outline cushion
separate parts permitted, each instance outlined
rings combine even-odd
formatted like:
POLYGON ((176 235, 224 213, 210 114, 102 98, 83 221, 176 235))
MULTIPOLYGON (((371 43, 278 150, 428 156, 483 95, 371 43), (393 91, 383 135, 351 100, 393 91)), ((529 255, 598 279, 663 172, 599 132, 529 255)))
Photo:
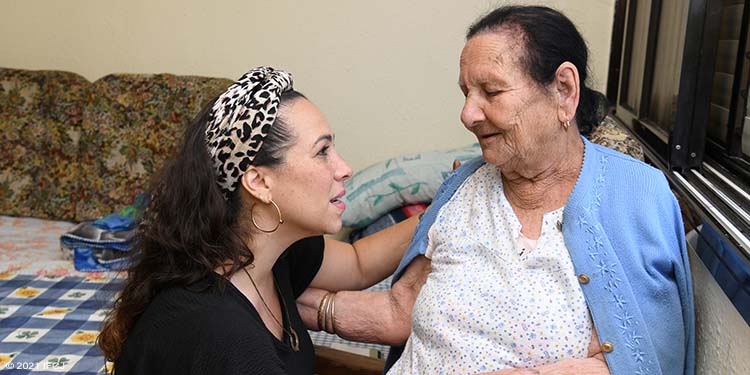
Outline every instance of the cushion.
POLYGON ((619 126, 615 119, 607 115, 600 124, 592 133, 588 138, 593 143, 601 145, 610 148, 639 160, 644 161, 644 156, 643 151, 639 142, 619 126))
POLYGON ((75 215, 75 194, 81 185, 79 152, 83 109, 90 95, 91 83, 77 74, 57 71, 35 71, 0 68, 0 142, 3 146, 0 150, 0 213, 4 215, 23 216, 61 220, 73 220, 75 215))
POLYGON ((343 200, 348 205, 342 217, 344 225, 359 228, 368 225, 378 218, 395 208, 410 204, 430 202, 444 180, 452 171, 452 164, 454 160, 465 161, 481 155, 481 149, 478 143, 466 147, 445 151, 434 151, 400 156, 377 163, 353 175, 345 184, 347 193, 343 200))
POLYGON ((104 77, 94 82, 93 87, 96 97, 84 112, 82 129, 85 142, 80 146, 84 175, 82 179, 87 182, 76 207, 76 221, 90 220, 130 204, 139 193, 147 189, 151 176, 160 169, 163 163, 180 140, 184 129, 207 103, 233 82, 227 79, 159 74, 155 75, 113 74, 104 77))
POLYGON ((382 216, 370 224, 362 228, 350 231, 344 240, 349 243, 353 243, 358 240, 378 232, 391 226, 407 219, 415 215, 419 215, 426 210, 427 205, 423 203, 403 206, 395 209, 382 216))

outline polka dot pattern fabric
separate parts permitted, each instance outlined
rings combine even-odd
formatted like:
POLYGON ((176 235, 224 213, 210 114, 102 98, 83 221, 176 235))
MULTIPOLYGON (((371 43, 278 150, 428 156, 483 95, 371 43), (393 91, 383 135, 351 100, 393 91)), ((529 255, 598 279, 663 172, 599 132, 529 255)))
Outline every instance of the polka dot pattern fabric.
POLYGON ((432 270, 417 299, 413 313, 412 333, 399 360, 388 374, 470 374, 512 368, 528 368, 572 358, 585 358, 591 340, 592 322, 558 223, 562 220, 563 208, 544 214, 541 234, 533 248, 533 241, 521 241, 521 225, 504 194, 499 170, 488 163, 467 179, 450 201, 442 208, 430 231, 427 255, 432 260, 432 270))

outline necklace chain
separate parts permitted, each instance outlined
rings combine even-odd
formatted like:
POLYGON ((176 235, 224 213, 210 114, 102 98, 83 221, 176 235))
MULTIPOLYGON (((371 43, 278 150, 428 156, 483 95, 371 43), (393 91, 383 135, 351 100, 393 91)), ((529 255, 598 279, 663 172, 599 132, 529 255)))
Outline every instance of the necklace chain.
MULTIPOLYGON (((299 352, 299 338, 296 332, 292 326, 290 321, 290 326, 288 331, 281 322, 276 317, 266 302, 259 290, 259 289, 250 274, 244 266, 243 270, 250 280, 262 303, 265 307, 273 319, 289 337, 290 341, 290 346, 294 352, 299 352)), ((286 316, 289 317, 289 314, 287 309, 286 304, 277 285, 276 285, 284 312, 286 312, 286 316)))

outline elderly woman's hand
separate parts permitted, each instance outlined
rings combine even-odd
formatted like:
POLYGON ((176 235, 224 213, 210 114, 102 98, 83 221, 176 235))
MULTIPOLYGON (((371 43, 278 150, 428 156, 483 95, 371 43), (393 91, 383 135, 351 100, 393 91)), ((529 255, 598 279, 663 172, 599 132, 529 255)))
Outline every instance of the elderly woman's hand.
POLYGON ((487 373, 477 374, 480 375, 537 375, 541 374, 539 370, 533 369, 528 369, 510 368, 512 369, 508 369, 487 373))
POLYGON ((584 359, 575 359, 567 360, 552 364, 530 369, 507 369, 499 371, 480 374, 483 375, 530 375, 534 374, 539 375, 610 375, 609 370, 605 362, 596 358, 588 358, 584 359))
POLYGON ((508 369, 487 373, 479 374, 482 375, 529 375, 533 374, 546 375, 611 375, 605 359, 598 339, 598 335, 595 328, 592 328, 592 339, 588 349, 588 354, 586 359, 572 359, 559 362, 530 369, 508 369))
POLYGON ((595 327, 592 327, 592 338, 588 350, 587 358, 597 358, 604 362, 605 361, 599 340, 597 331, 595 327))

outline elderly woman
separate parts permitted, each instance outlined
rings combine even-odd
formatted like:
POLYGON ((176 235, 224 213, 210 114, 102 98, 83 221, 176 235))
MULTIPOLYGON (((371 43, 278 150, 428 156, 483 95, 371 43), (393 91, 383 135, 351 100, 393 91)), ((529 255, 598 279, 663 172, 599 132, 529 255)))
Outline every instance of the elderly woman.
MULTIPOLYGON (((388 374, 548 373, 563 374, 693 374, 694 319, 689 269, 679 208, 662 172, 622 154, 591 143, 581 136, 597 124, 593 114, 600 96, 587 87, 587 48, 580 34, 566 16, 546 7, 502 7, 490 13, 470 27, 460 61, 459 85, 465 97, 461 120, 482 146, 482 158, 464 164, 445 182, 418 227, 413 242, 396 273, 396 282, 390 295, 339 293, 335 297, 336 329, 343 337, 397 343, 411 330, 407 343, 388 374)), ((322 292, 310 292, 299 301, 314 306, 322 292)), ((389 362, 400 352, 394 348, 389 362)))

